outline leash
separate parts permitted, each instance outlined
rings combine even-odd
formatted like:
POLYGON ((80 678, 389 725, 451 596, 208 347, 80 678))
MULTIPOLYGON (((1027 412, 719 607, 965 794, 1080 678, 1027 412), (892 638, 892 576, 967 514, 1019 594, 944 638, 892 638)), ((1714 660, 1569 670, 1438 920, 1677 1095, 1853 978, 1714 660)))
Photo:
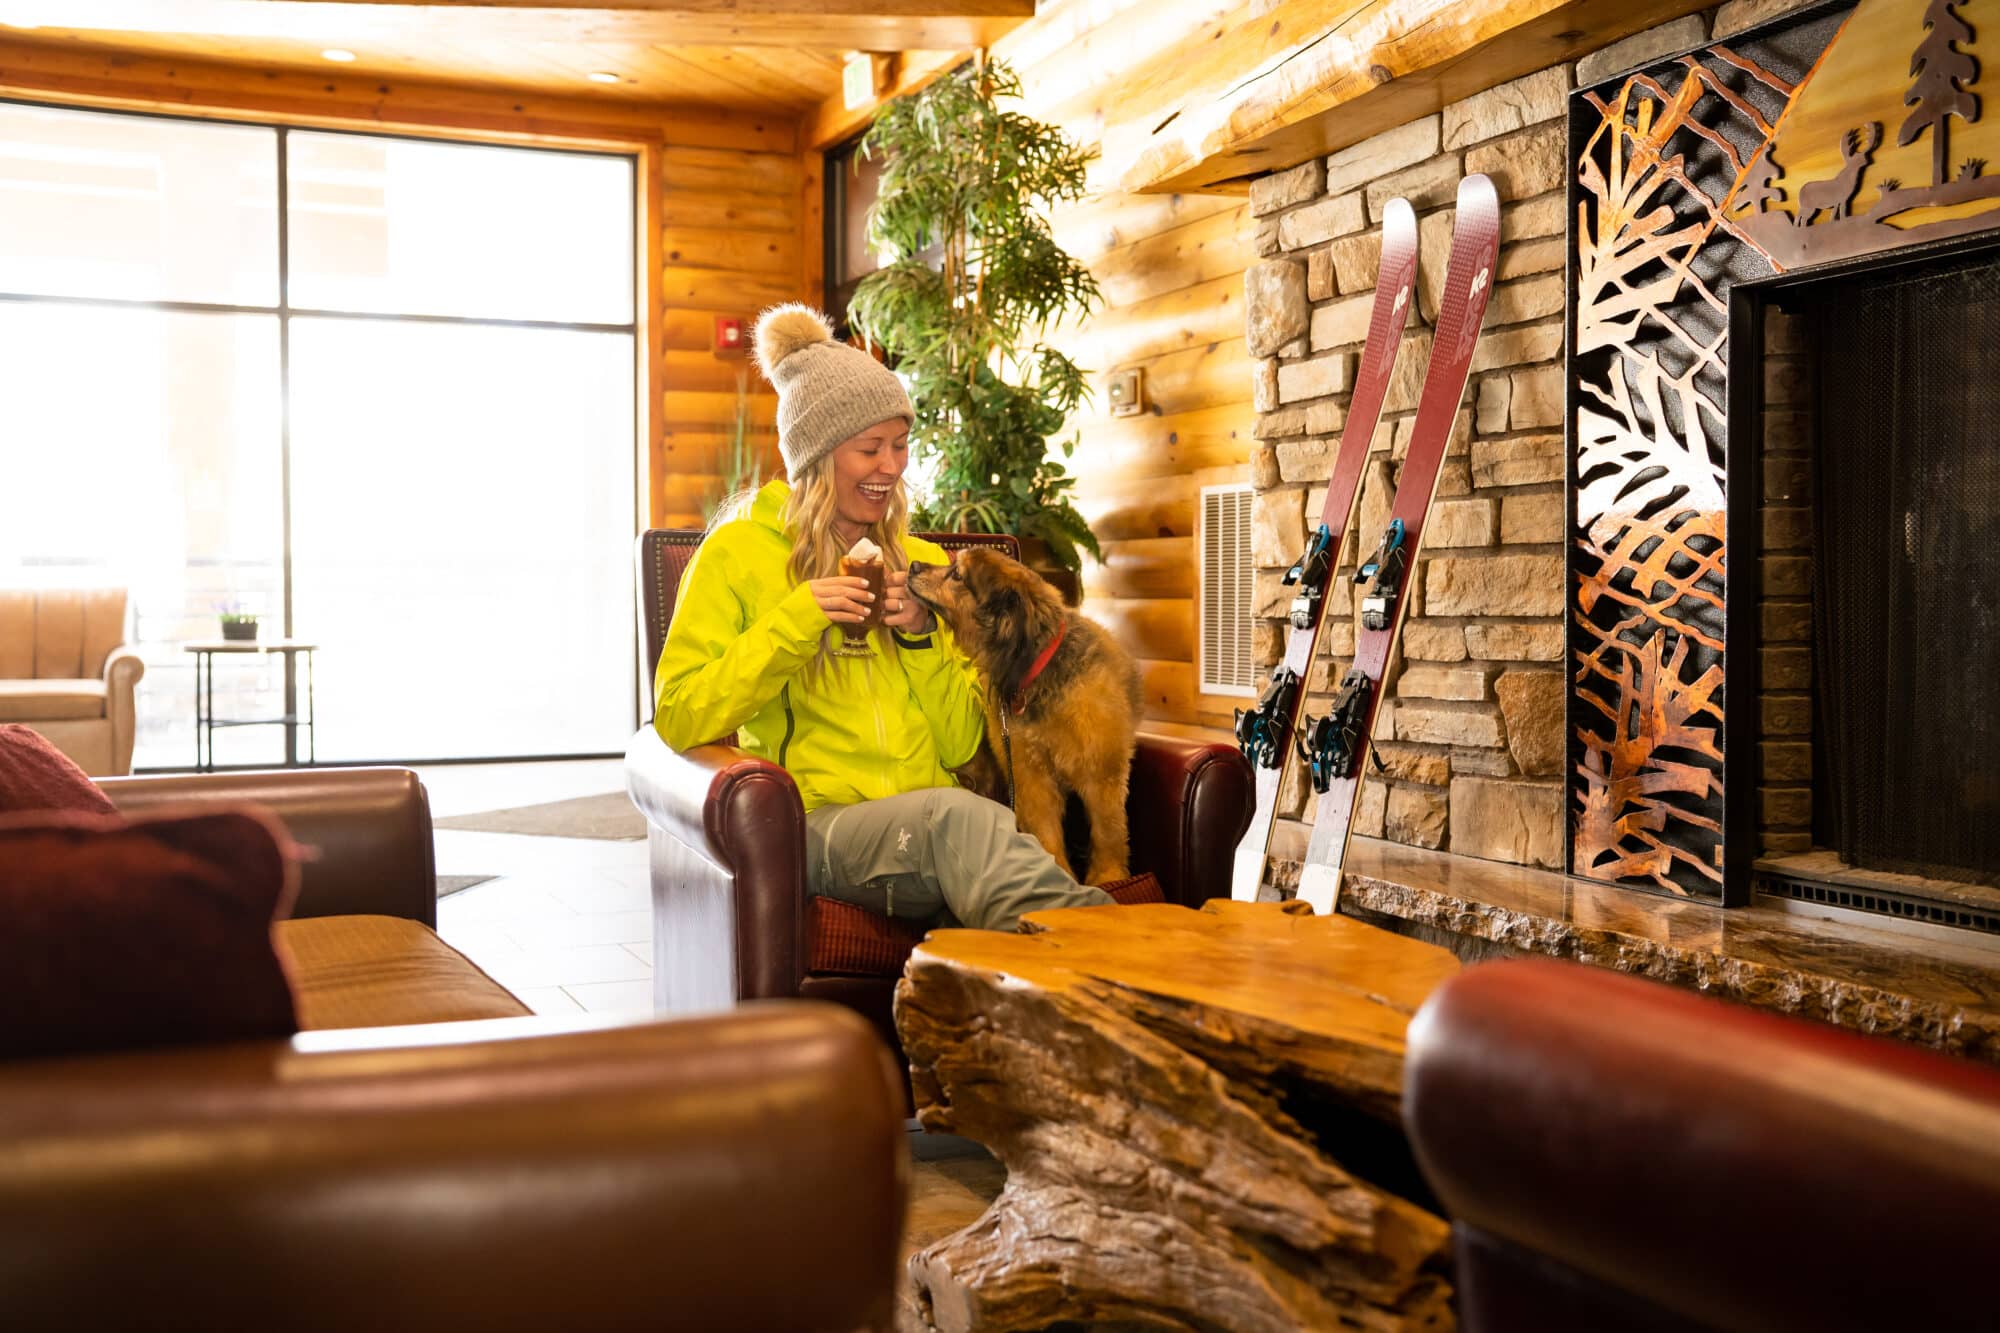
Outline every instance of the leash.
POLYGON ((989 683, 989 694, 1000 722, 1002 733, 1008 806, 1015 812, 1017 831, 1019 827, 1014 763, 1011 746, 1011 729, 1008 721, 1010 712, 1017 716, 1025 712, 1027 690, 1050 663, 1065 637, 1067 620, 1060 622, 1053 638, 1037 656, 1008 701, 1003 705, 996 686, 989 683))
POLYGON ((1008 808, 1015 814, 1016 830, 1019 831, 1018 812, 1015 785, 1014 766, 1011 748, 1011 734, 1008 722, 1008 709, 999 706, 998 690, 989 686, 989 693, 995 705, 995 711, 1000 720, 1005 758, 1005 774, 1008 808))

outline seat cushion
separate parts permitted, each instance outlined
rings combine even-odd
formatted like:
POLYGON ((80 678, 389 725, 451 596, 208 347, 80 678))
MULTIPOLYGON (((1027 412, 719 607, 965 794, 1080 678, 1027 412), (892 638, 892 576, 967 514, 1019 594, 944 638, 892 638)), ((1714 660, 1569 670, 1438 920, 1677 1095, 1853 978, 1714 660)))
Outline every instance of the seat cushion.
MULTIPOLYGON (((927 929, 832 898, 816 895, 807 900, 807 973, 812 974, 838 974, 889 977, 900 976, 912 951, 922 941, 927 929)), ((1165 902, 1164 892, 1153 874, 1148 872, 1101 886, 1121 905, 1165 902)))
POLYGON ((272 940, 272 921, 288 910, 297 888, 293 846, 273 817, 254 808, 208 807, 167 811, 129 822, 116 815, 35 810, 0 816, 0 1021, 0 1057, 65 1054, 187 1042, 236 1040, 287 1035, 297 1029, 291 993, 272 940))
POLYGON ((926 928, 829 897, 814 895, 806 903, 807 972, 892 977, 900 975, 910 954, 926 933, 926 928))
POLYGON ((348 915, 289 920, 278 923, 275 938, 289 962, 301 1029, 316 1030, 526 1016, 532 1010, 423 924, 401 918, 375 915, 348 915))
POLYGON ((1101 886, 1119 905, 1135 905, 1151 903, 1164 903, 1166 899, 1162 886, 1151 872, 1145 872, 1125 879, 1110 882, 1101 886))
POLYGON ((0 722, 32 722, 103 718, 107 712, 107 686, 103 680, 75 679, 0 679, 0 722))
POLYGON ((39 732, 22 724, 0 724, 0 815, 32 811, 64 811, 108 815, 117 813, 114 804, 78 765, 39 732))

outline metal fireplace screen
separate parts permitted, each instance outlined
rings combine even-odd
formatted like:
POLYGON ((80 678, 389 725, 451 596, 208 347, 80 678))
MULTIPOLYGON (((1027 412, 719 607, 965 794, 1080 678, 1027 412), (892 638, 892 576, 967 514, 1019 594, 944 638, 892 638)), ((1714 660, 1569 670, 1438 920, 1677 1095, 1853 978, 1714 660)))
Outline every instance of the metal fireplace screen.
MULTIPOLYGON (((1728 595, 1731 539, 1729 522, 1754 523, 1728 434, 1731 405, 1749 401, 1732 373, 1728 321, 1734 285, 2000 228, 2000 114, 1980 72, 1999 67, 1985 7, 1962 0, 1862 0, 1811 6, 1576 92, 1571 100, 1569 438, 1573 530, 1569 544, 1569 815, 1573 874, 1709 900, 1744 897, 1757 837, 1755 703, 1723 688, 1732 655, 1755 662, 1755 625, 1728 595)), ((1939 740, 1904 731, 1908 762, 1873 784, 1911 794, 1911 808, 1888 822, 1941 818, 1946 787, 1959 784, 1950 809, 1991 811, 1990 765, 1968 769, 1966 746, 1993 748, 1952 727, 1995 707, 1917 669, 1939 740), (1927 772, 1928 787, 1892 775, 1927 772)), ((1995 331, 1956 313, 1934 323, 1937 338, 1976 347, 1995 331)), ((1962 591, 1951 616, 1912 633, 1965 638, 1970 614, 1962 591)), ((1864 358, 1888 342, 1871 316, 1847 345, 1864 358)), ((1876 397, 1936 397, 1870 374, 1876 397)), ((1958 817, 1960 839, 1991 835, 1992 815, 1958 817)), ((1980 551, 1970 504, 1958 521, 1970 560, 1980 551)), ((1939 530, 1925 559, 1947 559, 1939 530)), ((1944 351, 1928 367, 1948 380, 1944 351)))
POLYGON ((1570 545, 1570 809, 1573 873, 1685 896, 1720 898, 1723 891, 1727 411, 1729 292, 1734 283, 1781 271, 1749 229, 1770 207, 1768 151, 1800 88, 1843 20, 1835 13, 1810 13, 1577 92, 1571 104, 1571 216, 1570 477, 1575 527, 1570 545))
POLYGON ((1961 879, 2000 878, 2000 258, 1989 252, 1969 261, 1864 275, 1808 288, 1785 303, 1805 315, 1817 366, 1814 528, 1814 839, 1857 867, 1961 879))

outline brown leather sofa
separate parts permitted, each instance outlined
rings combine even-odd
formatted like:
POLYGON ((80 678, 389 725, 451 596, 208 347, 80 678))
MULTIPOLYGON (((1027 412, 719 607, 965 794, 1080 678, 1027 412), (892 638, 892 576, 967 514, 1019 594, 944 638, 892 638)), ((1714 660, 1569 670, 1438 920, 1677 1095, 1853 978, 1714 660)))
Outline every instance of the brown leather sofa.
POLYGON ((271 807, 318 857, 304 865, 297 914, 279 931, 293 957, 303 1032, 291 1039, 0 1063, 0 1326, 24 1328, 534 1329, 848 1329, 888 1324, 908 1168, 900 1082, 868 1026, 831 1005, 773 1003, 705 1019, 638 1023, 524 1017, 525 1007, 427 929, 436 912, 430 820, 422 786, 410 772, 380 768, 107 780, 102 787, 126 812, 190 800, 254 800, 271 807))
POLYGON ((1990 1330, 2000 1322, 1988 1269, 2000 1237, 2000 1070, 1911 1047, 1759 1011, 1593 967, 1524 959, 1471 967, 1435 992, 1410 1025, 1403 1119, 1424 1174, 1453 1219, 1461 1327, 1474 1333, 1514 1330, 1990 1330))
MULTIPOLYGON (((626 755, 627 791, 648 820, 653 897, 656 1007, 663 1012, 701 1012, 752 999, 798 997, 833 1000, 868 1016, 889 1044, 900 1051, 891 1011, 901 958, 867 970, 814 964, 823 953, 805 891, 804 813, 795 784, 783 768, 727 744, 702 745, 680 754, 669 749, 649 723, 633 738, 626 755)), ((1153 873, 1168 901, 1194 905, 1228 892, 1231 856, 1254 811, 1254 790, 1249 766, 1236 746, 1141 733, 1130 778, 1131 871, 1153 873)), ((651 682, 671 619, 679 578, 703 534, 695 530, 651 530, 639 538, 637 557, 645 679, 651 682)), ((985 544, 1019 553, 1011 535, 922 534, 948 548, 985 544)))
POLYGON ((135 690, 146 669, 142 658, 124 643, 127 596, 123 588, 77 590, 0 589, 0 723, 22 723, 38 731, 93 777, 130 773, 136 733, 135 690))

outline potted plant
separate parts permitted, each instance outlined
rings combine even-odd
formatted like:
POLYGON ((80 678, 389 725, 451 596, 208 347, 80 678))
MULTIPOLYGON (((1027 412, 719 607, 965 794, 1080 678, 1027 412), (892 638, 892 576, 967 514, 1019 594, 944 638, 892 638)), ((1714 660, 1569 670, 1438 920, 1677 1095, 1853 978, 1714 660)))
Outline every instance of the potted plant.
POLYGON ((231 641, 255 641, 259 634, 259 618, 257 614, 233 606, 224 608, 219 614, 222 638, 231 641))
POLYGON ((750 435, 750 400, 748 386, 748 363, 738 367, 736 378, 736 403, 729 436, 719 460, 721 471, 717 484, 702 502, 703 522, 712 520, 718 508, 738 497, 754 493, 762 483, 760 454, 750 435))
POLYGON ((1084 372, 1042 336, 1067 316, 1088 314, 1101 299, 1090 270, 1056 244, 1046 215, 1050 205, 1084 196, 1086 167, 1094 154, 1053 127, 999 105, 1020 95, 1020 81, 1004 63, 980 61, 886 107, 863 140, 862 152, 885 156, 879 191, 869 219, 869 244, 890 261, 859 284, 848 313, 852 327, 885 350, 909 387, 915 412, 912 441, 918 459, 934 469, 928 495, 917 497, 912 525, 943 530, 1013 532, 1027 549, 1044 542, 1050 562, 1070 575, 1064 592, 1077 601, 1080 548, 1101 559, 1098 541, 1070 499, 1076 479, 1065 469, 1075 438, 1052 450, 1050 439, 1088 395, 1084 372))

